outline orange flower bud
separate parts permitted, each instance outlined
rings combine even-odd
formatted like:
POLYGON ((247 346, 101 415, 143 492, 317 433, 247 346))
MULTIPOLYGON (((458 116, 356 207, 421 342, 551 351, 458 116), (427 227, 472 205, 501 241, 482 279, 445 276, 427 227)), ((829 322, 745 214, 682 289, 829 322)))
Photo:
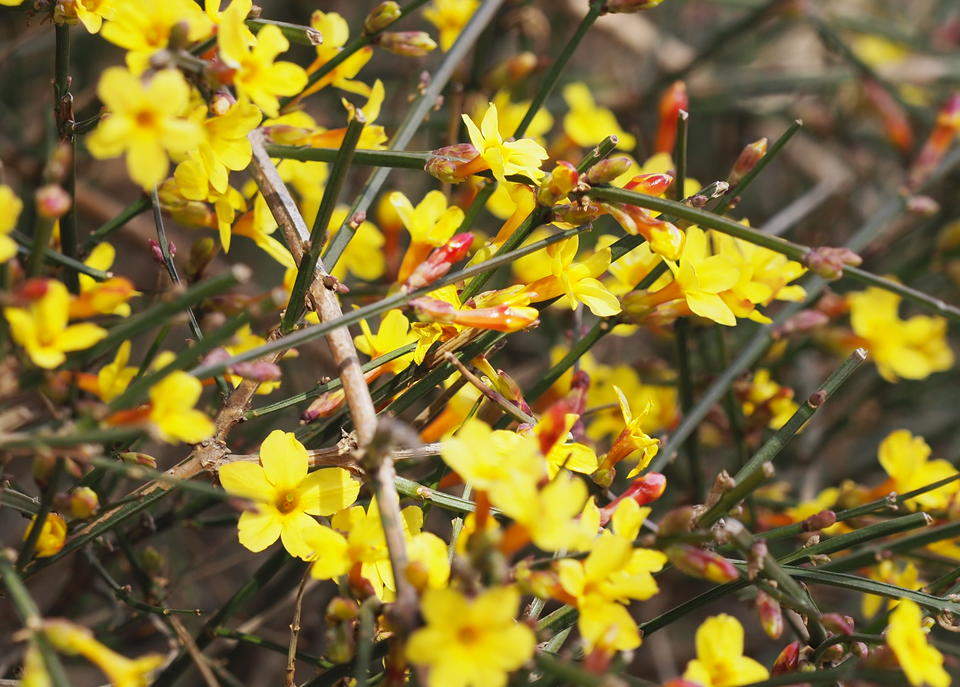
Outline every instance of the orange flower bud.
POLYGON ((633 191, 650 195, 659 195, 664 193, 671 186, 674 181, 674 176, 667 173, 653 173, 635 176, 630 181, 625 184, 624 188, 633 191))
POLYGON ((688 109, 689 101, 684 81, 677 81, 669 87, 662 97, 658 105, 659 117, 659 122, 655 140, 654 151, 658 153, 663 152, 672 153, 676 142, 677 126, 677 121, 680 111, 688 109))
POLYGON ((466 257, 474 238, 472 233, 462 233, 454 236, 442 246, 433 250, 426 259, 416 267, 403 286, 404 290, 415 290, 431 284, 445 275, 451 269, 452 265, 466 257))
POLYGON ((56 184, 49 184, 37 190, 35 197, 37 213, 42 217, 49 219, 56 219, 67 213, 72 205, 72 201, 70 195, 60 186, 56 184))
POLYGON ((765 137, 753 142, 744 147, 733 166, 727 180, 731 186, 736 184, 748 173, 754 168, 759 161, 766 155, 768 143, 768 139, 765 137))
POLYGON ((636 478, 623 493, 601 509, 601 523, 604 524, 609 521, 620 502, 626 499, 633 499, 639 506, 644 506, 660 498, 665 491, 667 482, 666 478, 663 474, 652 472, 636 478))
POLYGON ((914 189, 918 188, 939 163, 951 145, 960 128, 960 92, 951 95, 939 112, 935 126, 928 139, 921 150, 908 176, 908 185, 914 189))
POLYGON ((733 581, 739 578, 739 573, 732 563, 722 556, 714 552, 705 550, 688 544, 673 544, 666 549, 665 553, 674 565, 685 574, 718 583, 725 583, 733 581))
POLYGON ((756 602, 762 628, 767 635, 773 639, 777 639, 781 636, 784 626, 783 616, 780 605, 773 597, 763 591, 758 591, 756 602))
POLYGON ((579 173, 574 165, 565 161, 560 161, 552 171, 542 181, 537 194, 537 203, 547 207, 551 207, 568 194, 577 184, 579 180, 579 173))

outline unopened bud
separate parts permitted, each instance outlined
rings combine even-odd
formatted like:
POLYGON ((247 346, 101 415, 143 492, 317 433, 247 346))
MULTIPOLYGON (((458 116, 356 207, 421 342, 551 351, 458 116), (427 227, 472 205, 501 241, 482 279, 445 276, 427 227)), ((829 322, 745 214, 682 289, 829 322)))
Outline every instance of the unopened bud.
POLYGON ((229 372, 245 379, 262 383, 279 380, 282 375, 281 368, 276 364, 265 360, 255 361, 236 363, 230 367, 229 372))
POLYGON ((415 268, 413 272, 404 284, 404 289, 412 291, 431 284, 447 274, 454 264, 465 258, 473 242, 473 233, 462 233, 454 236, 443 245, 433 250, 423 262, 415 268))
POLYGON ((778 639, 782 634, 784 627, 783 614, 779 603, 771 596, 762 590, 757 593, 756 604, 762 628, 767 635, 773 639, 778 639))
POLYGON ((345 395, 342 389, 335 391, 324 393, 315 399, 301 414, 301 420, 306 423, 311 422, 319 418, 329 417, 342 406, 345 400, 345 395))
POLYGON ((822 247, 811 249, 804 257, 804 265, 821 277, 828 280, 834 280, 842 277, 844 266, 859 266, 862 262, 862 258, 850 249, 843 247, 822 247))
POLYGON ((538 322, 539 312, 535 308, 524 306, 501 305, 483 308, 458 310, 452 305, 435 298, 420 298, 410 301, 410 305, 418 310, 420 315, 437 322, 456 324, 467 327, 505 332, 514 332, 528 327, 538 322))
POLYGON ((218 245, 212 237, 204 237, 195 241, 191 246, 188 262, 186 268, 186 276, 191 282, 201 278, 205 270, 209 265, 217 253, 218 245))
POLYGON ((651 195, 659 195, 665 192, 674 182, 674 176, 667 173, 652 173, 639 175, 632 178, 624 185, 625 189, 651 195))
POLYGON ((565 161, 560 161, 556 166, 542 181, 537 193, 537 202, 546 207, 553 207, 557 202, 566 197, 569 192, 576 186, 579 180, 579 173, 574 165, 565 161))
POLYGON ((936 200, 929 196, 925 195, 913 195, 908 198, 906 204, 906 208, 910 213, 924 217, 931 217, 937 214, 940 210, 940 205, 936 200))
POLYGON ((802 645, 799 641, 794 641, 785 646, 776 659, 771 669, 771 675, 775 676, 787 673, 796 672, 799 667, 799 663, 802 645))
POLYGON ((424 167, 425 171, 438 180, 445 183, 460 183, 466 180, 469 176, 459 176, 458 171, 461 166, 476 159, 480 154, 472 144, 463 143, 444 147, 431 151, 430 156, 424 167))
POLYGON ((37 213, 42 217, 49 219, 56 219, 67 213, 70 209, 72 204, 72 200, 69 194, 60 186, 56 184, 49 184, 37 190, 35 197, 37 213))
POLYGON ((423 56, 436 49, 437 45, 425 31, 406 31, 402 32, 383 32, 377 40, 377 44, 384 49, 398 55, 412 57, 418 57, 423 56))
POLYGON ((708 493, 704 503, 705 508, 709 509, 719 501, 722 496, 736 485, 736 481, 732 478, 726 470, 721 470, 716 477, 708 493))
POLYGON ((357 618, 359 614, 359 607, 355 600, 344 597, 334 597, 328 604, 326 612, 326 618, 332 622, 341 622, 357 618))
POLYGON ((698 518, 703 509, 693 506, 683 506, 669 511, 660 519, 658 533, 661 536, 666 537, 678 534, 685 534, 691 532, 695 527, 698 518))
POLYGON ((667 483, 666 477, 662 473, 650 472, 635 479, 622 494, 601 509, 601 522, 606 523, 612 516, 618 505, 626 499, 633 499, 639 506, 644 506, 660 498, 665 491, 667 483))
POLYGON ((510 87, 517 84, 531 74, 538 65, 538 58, 533 52, 522 52, 505 60, 493 68, 484 78, 484 85, 491 90, 495 91, 510 87))
POLYGON ((795 315, 789 318, 782 324, 774 329, 772 334, 773 338, 777 339, 797 333, 805 333, 829 324, 830 318, 826 313, 813 309, 806 309, 799 312, 795 315))
POLYGON ((634 13, 654 8, 663 2, 663 0, 608 0, 603 10, 609 13, 634 13))
POLYGON ((604 208, 599 204, 584 198, 574 203, 570 204, 557 205, 553 207, 553 218, 558 221, 576 225, 588 224, 604 214, 604 208))
POLYGON ((655 142, 654 152, 661 152, 672 153, 676 142, 677 126, 677 121, 680 111, 688 109, 689 101, 684 81, 677 81, 670 86, 661 98, 658 105, 659 121, 655 142))
POLYGON ((401 9, 398 3, 392 0, 389 0, 380 4, 371 11, 364 20, 363 27, 363 32, 367 34, 374 34, 379 32, 386 28, 397 20, 401 15, 401 9))
POLYGON ((738 157, 733 166, 727 180, 730 185, 735 185, 747 174, 748 174, 765 155, 767 151, 768 141, 766 136, 756 141, 745 146, 738 157))
POLYGON ((801 526, 803 531, 808 532, 812 532, 821 530, 831 526, 836 523, 837 519, 835 511, 830 510, 824 510, 811 516, 802 521, 801 526))
POLYGON ((155 458, 147 454, 139 452, 123 452, 118 454, 121 459, 126 463, 133 465, 140 465, 155 469, 157 465, 155 458))
POLYGON ((673 544, 667 548, 665 552, 671 562, 676 567, 687 575, 708 580, 720 584, 730 582, 739 578, 739 573, 730 561, 714 552, 705 550, 688 544, 673 544))
MULTIPOLYGON (((166 265, 165 257, 158 241, 154 239, 149 239, 148 242, 152 257, 157 264, 162 265, 166 265)), ((176 250, 175 246, 172 242, 168 242, 168 250, 171 258, 176 255, 176 250)))
POLYGON ((850 635, 854 633, 855 629, 855 621, 851 616, 843 615, 836 613, 825 613, 822 617, 821 621, 825 628, 836 634, 843 635, 850 635))
POLYGON ((592 185, 608 184, 629 170, 633 163, 629 157, 623 156, 615 156, 599 161, 590 168, 587 173, 587 181, 592 185))
POLYGON ((96 513, 99 507, 99 499, 97 493, 89 487, 81 486, 71 490, 69 494, 69 512, 72 518, 87 518, 96 513))
POLYGON ((812 408, 819 408, 827 399, 827 391, 822 389, 814 392, 808 397, 807 403, 812 408))
POLYGON ((14 303, 18 305, 27 305, 44 297, 49 289, 49 280, 45 278, 31 278, 24 282, 14 293, 14 303))

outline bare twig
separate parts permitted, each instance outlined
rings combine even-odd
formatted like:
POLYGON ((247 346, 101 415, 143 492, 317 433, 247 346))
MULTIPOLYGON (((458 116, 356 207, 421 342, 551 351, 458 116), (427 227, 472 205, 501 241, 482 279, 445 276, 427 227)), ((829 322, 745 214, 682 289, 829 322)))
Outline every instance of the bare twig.
POLYGON ((302 603, 307 584, 309 577, 309 567, 303 574, 297 591, 294 608, 294 613, 290 628, 291 632, 284 681, 285 687, 294 687, 295 683, 298 638, 301 627, 300 623, 301 619, 302 603))
POLYGON ((519 421, 526 424, 536 424, 537 420, 518 407, 501 394, 485 383, 452 353, 447 352, 443 358, 450 363, 475 387, 487 398, 510 415, 519 421))

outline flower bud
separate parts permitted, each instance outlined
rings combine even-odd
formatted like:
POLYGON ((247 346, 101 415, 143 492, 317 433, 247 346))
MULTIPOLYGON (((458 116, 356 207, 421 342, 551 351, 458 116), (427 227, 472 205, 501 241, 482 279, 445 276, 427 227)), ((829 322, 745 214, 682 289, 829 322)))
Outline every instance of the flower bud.
POLYGON ((671 186, 674 181, 674 176, 667 173, 653 173, 639 175, 634 177, 624 185, 625 189, 651 195, 661 195, 671 186))
MULTIPOLYGON (((66 522, 62 516, 54 512, 49 512, 45 519, 35 544, 35 554, 37 558, 49 557, 58 553, 63 547, 66 540, 67 530, 66 522)), ((24 532, 23 540, 27 539, 36 522, 37 516, 33 516, 24 532)))
POLYGON ((87 518, 96 513, 99 508, 99 501, 97 493, 93 489, 83 486, 72 489, 69 494, 69 499, 68 503, 70 516, 73 518, 87 518))
POLYGON ((664 0, 608 0, 604 8, 607 13, 636 13, 644 10, 651 9, 659 5, 664 0))
POLYGON ((156 470, 157 464, 155 458, 147 454, 139 452, 123 452, 118 454, 121 459, 126 463, 133 465, 142 465, 156 470))
POLYGON ((721 584, 739 579, 739 573, 730 561, 714 552, 705 550, 688 544, 680 544, 669 545, 665 552, 671 562, 680 570, 688 575, 721 584))
POLYGON ((345 395, 342 389, 322 394, 314 400, 311 403, 301 414, 301 420, 306 423, 312 422, 317 419, 330 416, 343 405, 345 399, 345 395))
POLYGON ((230 366, 229 372, 242 378, 262 383, 265 382, 275 381, 281 378, 282 374, 280 367, 276 364, 266 360, 255 360, 238 363, 230 366))
POLYGON ((401 9, 398 3, 392 0, 388 0, 379 4, 366 17, 363 24, 363 32, 367 34, 374 34, 379 32, 386 28, 397 20, 401 15, 401 9))
POLYGON ((796 672, 799 667, 800 654, 802 645, 799 641, 792 641, 780 652, 771 669, 771 675, 775 676, 788 673, 796 672))
POLYGON ((772 333, 773 338, 777 339, 797 333, 805 333, 823 326, 829 323, 830 319, 828 315, 818 310, 806 309, 787 319, 784 323, 779 326, 775 327, 772 333))
POLYGON ((403 288, 408 291, 421 288, 434 282, 447 274, 453 265, 466 257, 474 238, 472 233, 462 233, 454 236, 443 245, 433 250, 421 264, 417 266, 405 283, 403 288))
POLYGON ((543 179, 537 192, 537 202, 546 207, 551 207, 566 196, 577 184, 579 180, 579 173, 574 165, 565 161, 560 161, 552 171, 543 179))
POLYGON ((425 31, 405 31, 403 32, 384 32, 378 37, 377 44, 384 49, 398 55, 412 57, 418 57, 423 56, 436 49, 437 45, 425 31))
POLYGON ((70 209, 72 204, 72 200, 69 194, 60 186, 56 184, 48 184, 37 190, 35 197, 37 213, 42 217, 48 219, 56 219, 66 214, 70 209))
POLYGON ((461 166, 474 160, 480 155, 477 150, 472 144, 464 143, 444 147, 431 151, 430 158, 426 163, 424 168, 427 173, 444 183, 461 183, 469 177, 458 175, 458 170, 461 166))
POLYGON ((410 301, 410 305, 418 310, 420 315, 434 321, 482 329, 488 329, 504 332, 514 332, 528 327, 538 322, 539 312, 535 308, 523 306, 501 305, 484 308, 457 310, 453 305, 435 298, 419 298, 410 301))
POLYGON ((658 533, 661 537, 667 537, 678 534, 685 534, 693 531, 696 525, 697 520, 703 509, 693 506, 682 506, 669 511, 660 519, 658 533))
POLYGON ((680 111, 688 108, 689 102, 684 81, 675 81, 667 90, 661 98, 658 105, 659 121, 655 142, 654 151, 672 153, 675 145, 677 130, 677 121, 680 111))
POLYGON ((530 51, 520 53, 509 58, 494 67, 483 79, 484 86, 490 90, 495 91, 510 87, 517 84, 531 74, 538 65, 538 57, 530 51))
POLYGON ((842 615, 838 613, 827 613, 822 616, 821 621, 825 628, 838 635, 850 635, 854 633, 855 629, 855 620, 850 616, 842 615))
POLYGON ((779 602, 762 590, 757 593, 756 603, 760 619, 761 625, 765 633, 772 639, 777 639, 781 636, 784 626, 782 611, 779 602))
MULTIPOLYGON (((148 242, 152 257, 157 264, 161 265, 165 265, 165 258, 159 242, 154 239, 149 239, 148 242)), ((176 252, 176 248, 174 242, 168 242, 168 250, 171 258, 175 256, 176 252)))
POLYGON ((837 520, 836 513, 831 510, 824 510, 811 516, 802 521, 801 525, 803 532, 809 532, 818 531, 832 526, 837 520))
POLYGON ((609 158, 603 159, 592 166, 587 173, 587 182, 592 185, 608 184, 629 170, 633 162, 628 156, 616 156, 609 158))
POLYGON ((586 198, 582 198, 571 204, 557 205, 553 207, 553 220, 568 223, 574 225, 581 225, 589 223, 595 220, 604 213, 602 205, 586 198))
POLYGON ((918 189, 940 162, 952 144, 955 137, 960 130, 960 92, 953 93, 938 113, 935 125, 928 139, 925 143, 909 173, 908 180, 909 189, 918 189))
POLYGON ((636 478, 622 494, 601 509, 601 523, 609 521, 620 502, 626 499, 633 499, 639 506, 644 506, 660 498, 665 491, 667 482, 666 478, 663 474, 652 472, 636 478))
POLYGON ((764 137, 744 147, 733 166, 727 180, 731 186, 735 185, 747 174, 754 168, 759 161, 767 153, 768 139, 764 137))
POLYGON ((810 250, 804 257, 804 265, 824 279, 831 280, 839 279, 842 275, 845 266, 859 266, 862 262, 862 258, 850 249, 843 247, 818 247, 810 250))

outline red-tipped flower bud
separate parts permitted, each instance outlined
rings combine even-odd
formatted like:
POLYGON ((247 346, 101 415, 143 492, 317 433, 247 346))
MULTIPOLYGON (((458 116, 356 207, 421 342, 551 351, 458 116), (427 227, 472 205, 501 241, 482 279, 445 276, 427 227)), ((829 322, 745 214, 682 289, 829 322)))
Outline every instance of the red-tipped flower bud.
POLYGON ((644 506, 660 498, 665 491, 667 482, 666 478, 663 474, 652 472, 636 478, 622 494, 601 509, 601 523, 609 521, 620 502, 626 499, 634 499, 640 506, 644 506))
POLYGON ((633 162, 628 156, 616 156, 599 161, 590 168, 587 173, 587 181, 592 185, 608 184, 629 170, 633 162))
POLYGON ((644 174, 633 177, 624 187, 626 189, 650 195, 659 195, 665 192, 671 186, 674 181, 674 176, 667 173, 653 173, 649 174, 644 174))
POLYGON ((767 151, 768 141, 766 136, 745 146, 733 166, 727 180, 731 186, 735 185, 747 174, 748 174, 765 155, 767 151))
POLYGON ((421 57, 436 49, 437 45, 425 31, 404 31, 402 32, 385 32, 380 35, 377 41, 378 45, 388 51, 398 55, 412 57, 421 57))
POLYGON ((786 646, 780 653, 774 663, 771 670, 771 675, 775 676, 788 673, 797 672, 799 665, 800 653, 802 646, 799 641, 793 641, 786 646))
POLYGON ((435 178, 445 183, 460 183, 466 180, 469 175, 461 176, 458 172, 459 168, 477 158, 480 154, 472 144, 462 143, 441 148, 432 151, 429 158, 424 167, 425 171, 435 178))
POLYGON ((417 266, 404 285, 404 290, 414 290, 429 285, 447 274, 453 265, 466 257, 474 238, 472 233, 462 233, 454 236, 448 242, 432 251, 423 263, 417 266))
POLYGON ((673 544, 667 548, 665 552, 671 562, 680 570, 688 575, 708 580, 720 584, 730 582, 739 578, 739 573, 730 561, 714 552, 705 550, 688 544, 673 544))
POLYGON ((672 153, 675 145, 677 130, 677 121, 680 111, 688 109, 689 103, 685 84, 681 81, 677 81, 670 86, 662 97, 658 105, 659 121, 654 150, 658 152, 672 153))
POLYGON ((64 215, 70 210, 72 203, 70 195, 60 186, 56 184, 49 184, 37 190, 35 197, 37 213, 42 217, 49 219, 56 219, 64 215))
POLYGON ((784 626, 783 615, 779 602, 764 591, 759 591, 756 598, 756 603, 761 625, 765 633, 772 639, 777 639, 781 636, 784 626))

